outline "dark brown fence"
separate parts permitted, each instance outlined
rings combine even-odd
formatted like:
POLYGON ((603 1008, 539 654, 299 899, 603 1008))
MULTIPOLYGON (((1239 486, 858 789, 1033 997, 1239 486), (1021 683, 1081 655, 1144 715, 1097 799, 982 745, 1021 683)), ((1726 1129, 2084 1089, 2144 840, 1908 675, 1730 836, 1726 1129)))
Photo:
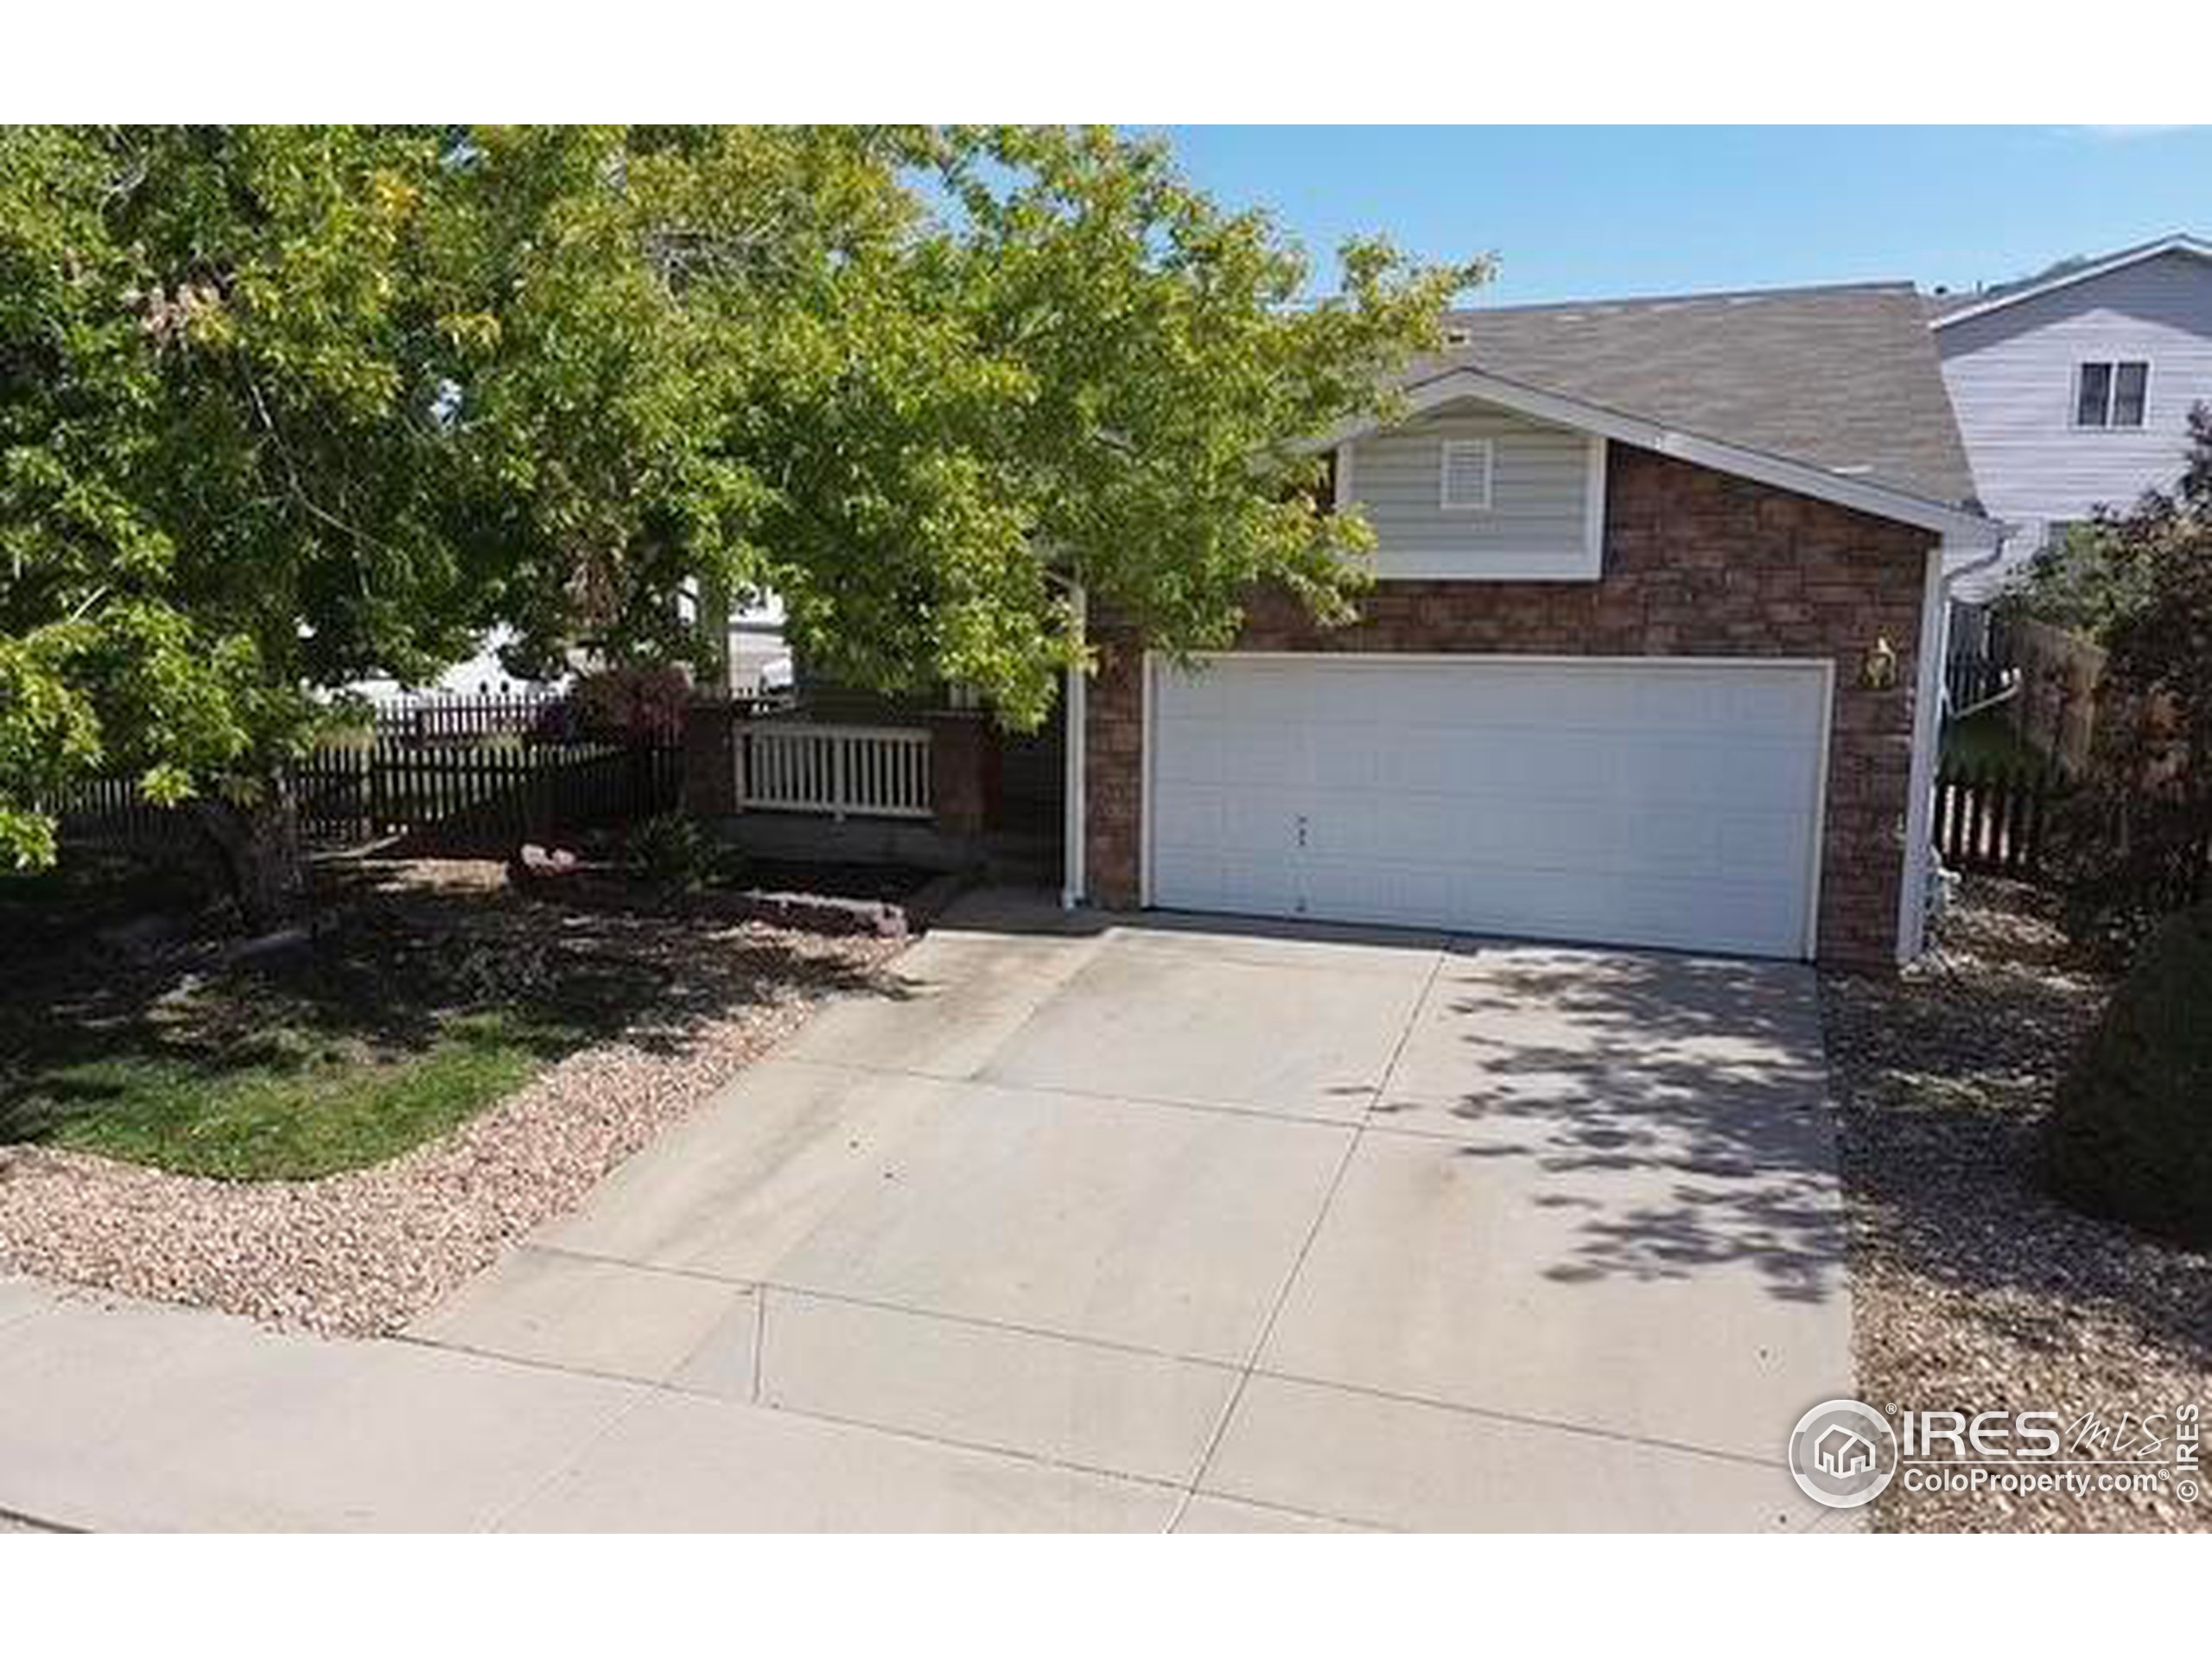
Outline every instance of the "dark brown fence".
POLYGON ((1953 869, 2032 879, 2043 873, 2050 817, 2066 785, 2050 772, 2034 768, 1946 767, 1939 774, 1934 822, 1934 840, 1942 863, 1953 869))
MULTIPOLYGON (((574 741, 585 734, 589 723, 578 702, 565 694, 540 690, 505 690, 495 695, 488 690, 474 695, 437 695, 407 697, 376 705, 372 721, 377 736, 416 744, 463 743, 495 736, 529 736, 542 741, 574 741)), ((788 710, 794 699, 790 692, 734 698, 741 715, 788 710)), ((672 741, 677 718, 671 710, 666 717, 672 741)))
MULTIPOLYGON (((342 846, 397 840, 404 851, 462 855, 505 855, 524 840, 639 820, 676 809, 681 797, 682 750, 677 731, 588 734, 558 698, 458 698, 409 706, 401 718, 332 737, 295 765, 293 784, 302 836, 317 845, 342 846)), ((185 816, 144 801, 133 780, 110 777, 77 785, 58 803, 61 837, 68 845, 155 847, 190 837, 194 830, 185 816)))
POLYGON ((199 835, 185 813, 145 800, 135 779, 105 777, 84 780, 69 787, 48 804, 57 820, 57 837, 63 845, 141 855, 169 856, 188 847, 199 835))
POLYGON ((653 739, 546 742, 513 736, 418 743, 386 738, 321 746, 296 772, 296 791, 303 833, 318 842, 344 843, 403 837, 410 851, 501 855, 531 837, 641 819, 675 809, 681 797, 681 749, 674 741, 653 739))

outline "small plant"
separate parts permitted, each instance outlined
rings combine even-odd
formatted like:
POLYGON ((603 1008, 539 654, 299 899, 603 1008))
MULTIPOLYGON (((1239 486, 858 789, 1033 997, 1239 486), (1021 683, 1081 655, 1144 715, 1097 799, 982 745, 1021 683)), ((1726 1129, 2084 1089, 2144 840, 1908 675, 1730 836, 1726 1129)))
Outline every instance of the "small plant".
POLYGON ((696 892, 718 874, 723 861, 721 850, 709 833, 694 818, 680 811, 661 814, 645 822, 629 836, 626 862, 640 878, 654 885, 682 892, 696 892))

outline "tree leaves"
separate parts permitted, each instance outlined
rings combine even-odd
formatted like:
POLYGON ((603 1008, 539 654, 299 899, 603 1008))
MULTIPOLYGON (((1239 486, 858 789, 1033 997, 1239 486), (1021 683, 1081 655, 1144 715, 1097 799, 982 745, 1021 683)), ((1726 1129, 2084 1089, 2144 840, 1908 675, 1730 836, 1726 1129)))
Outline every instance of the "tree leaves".
POLYGON ((1313 440, 1386 403, 1389 372, 1434 340, 1439 308, 1483 268, 1421 269, 1376 243, 1345 249, 1344 292, 1309 302, 1306 263, 1261 213, 1224 211, 1181 178, 1165 148, 1096 129, 330 128, 9 129, 0 150, 0 847, 45 857, 37 804, 59 779, 105 766, 135 768, 165 796, 238 791, 308 741, 321 691, 375 672, 428 678, 496 623, 514 630, 517 662, 680 661, 700 652, 678 595, 699 584, 784 597, 793 639, 815 670, 895 693, 957 680, 981 689, 1009 724, 1034 723, 1084 654, 1068 598, 1076 582, 1171 652, 1225 641, 1253 584, 1284 583, 1327 616, 1358 582, 1364 526, 1319 504, 1313 440))

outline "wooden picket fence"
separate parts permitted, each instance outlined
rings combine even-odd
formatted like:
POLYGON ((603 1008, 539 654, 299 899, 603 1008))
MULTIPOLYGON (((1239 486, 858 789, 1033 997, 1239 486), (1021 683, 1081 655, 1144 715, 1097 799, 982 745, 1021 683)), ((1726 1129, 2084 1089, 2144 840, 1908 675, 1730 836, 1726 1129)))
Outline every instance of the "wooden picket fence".
MULTIPOLYGON (((1933 828, 1936 848, 1943 864, 1953 870, 2000 875, 2033 882, 2051 878, 2052 828, 2056 813, 2075 785, 2055 768, 1986 766, 1944 768, 1939 775, 1933 828)), ((2155 855, 2160 868, 2152 883, 2160 907, 2172 908, 2198 902, 2212 891, 2212 842, 2198 838, 2155 855)), ((2101 828, 2099 844, 2111 861, 2152 856, 2140 843, 2130 854, 2131 831, 2123 812, 2101 828)))
POLYGON ((372 741, 321 745, 295 772, 295 785, 303 835, 323 843, 361 843, 399 836, 409 851, 458 855, 502 855, 525 840, 584 828, 638 821, 677 808, 681 794, 682 749, 673 739, 563 742, 516 737, 423 742, 380 736, 372 741))
POLYGON ((81 780, 44 804, 56 818, 58 840, 66 847, 111 852, 165 856, 194 843, 199 833, 185 814, 145 799, 135 779, 109 776, 81 780))
MULTIPOLYGON (((303 838, 325 847, 396 841, 405 852, 454 855, 505 855, 524 840, 637 821, 677 808, 682 793, 681 734, 672 730, 608 735, 586 734, 560 698, 531 696, 423 700, 320 744, 295 766, 292 779, 303 838)), ((134 779, 109 777, 79 783, 54 804, 65 845, 159 850, 190 841, 197 834, 188 816, 144 800, 134 779)))
POLYGON ((1933 824, 1936 847, 1943 863, 1952 869, 2033 880, 2043 874, 2050 818, 2067 786, 2060 777, 2042 768, 1947 766, 1939 772, 1933 824))

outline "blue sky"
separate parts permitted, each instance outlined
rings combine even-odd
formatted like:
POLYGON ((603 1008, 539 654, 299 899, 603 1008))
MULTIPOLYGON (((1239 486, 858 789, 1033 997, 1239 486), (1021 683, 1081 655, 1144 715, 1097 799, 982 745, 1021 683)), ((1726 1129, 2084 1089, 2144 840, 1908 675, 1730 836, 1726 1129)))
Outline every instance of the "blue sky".
POLYGON ((1317 256, 1317 282, 1325 287, 1336 243, 1354 232, 1382 232, 1408 251, 1441 259, 1495 251, 1501 275, 1478 299, 1497 303, 1891 277, 1961 288, 2018 276, 2071 253, 2107 251, 2180 229, 2212 237, 2212 128, 1392 129, 1171 128, 1166 131, 1192 176, 1224 203, 1265 206, 1317 256))

